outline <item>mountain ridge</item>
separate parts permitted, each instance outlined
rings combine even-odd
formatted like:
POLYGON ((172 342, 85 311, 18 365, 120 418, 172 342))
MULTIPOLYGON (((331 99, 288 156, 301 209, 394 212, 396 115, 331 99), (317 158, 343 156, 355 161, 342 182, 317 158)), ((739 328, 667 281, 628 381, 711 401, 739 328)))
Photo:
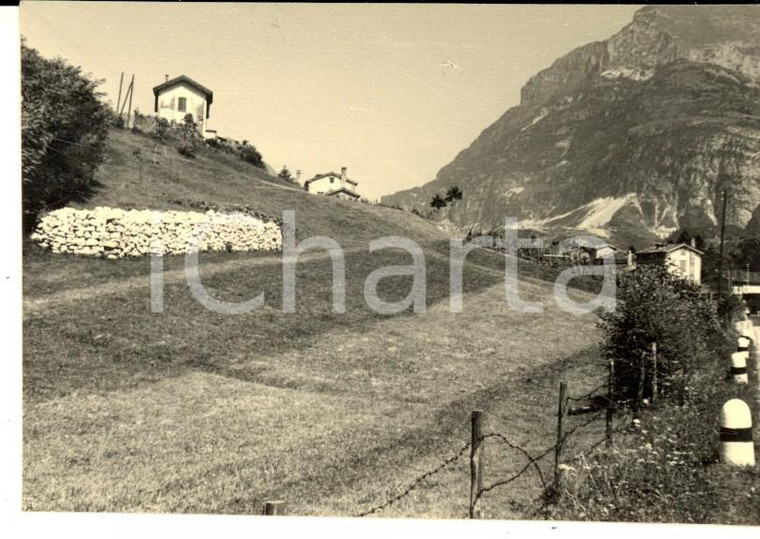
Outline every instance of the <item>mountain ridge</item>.
POLYGON ((723 188, 728 189, 732 202, 727 221, 734 226, 745 227, 760 201, 760 37, 760 8, 751 6, 695 8, 687 6, 645 7, 635 13, 633 21, 607 40, 590 43, 575 49, 529 79, 521 93, 521 104, 508 110, 484 131, 428 184, 383 197, 383 203, 426 212, 432 196, 455 184, 464 191, 464 199, 436 214, 462 227, 483 230, 498 228, 506 215, 519 217, 525 227, 555 233, 579 230, 632 243, 648 243, 679 228, 689 228, 709 236, 717 225, 717 212, 723 188))

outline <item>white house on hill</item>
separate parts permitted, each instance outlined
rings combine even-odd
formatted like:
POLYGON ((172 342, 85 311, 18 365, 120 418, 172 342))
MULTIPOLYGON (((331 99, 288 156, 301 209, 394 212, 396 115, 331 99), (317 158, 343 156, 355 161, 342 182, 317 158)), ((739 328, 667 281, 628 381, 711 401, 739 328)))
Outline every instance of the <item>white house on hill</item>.
POLYGON ((677 244, 659 244, 636 253, 636 260, 637 264, 665 264, 671 273, 693 281, 697 284, 701 284, 701 265, 703 252, 697 249, 692 245, 685 243, 677 244))
POLYGON ((206 138, 207 134, 206 124, 208 119, 210 107, 213 101, 213 92, 204 86, 184 75, 169 79, 167 74, 165 82, 153 88, 155 100, 154 111, 159 117, 174 122, 181 123, 187 114, 191 114, 201 134, 206 138))
POLYGON ((354 191, 358 183, 347 177, 346 171, 346 167, 342 167, 340 174, 332 172, 317 175, 304 182, 304 187, 307 192, 344 199, 353 200, 358 200, 361 196, 354 191))

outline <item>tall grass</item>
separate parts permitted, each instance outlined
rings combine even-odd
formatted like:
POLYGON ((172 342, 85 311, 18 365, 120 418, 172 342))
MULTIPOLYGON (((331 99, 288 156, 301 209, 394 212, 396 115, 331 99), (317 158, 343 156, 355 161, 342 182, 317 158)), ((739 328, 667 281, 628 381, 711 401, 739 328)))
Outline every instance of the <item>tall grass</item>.
POLYGON ((737 385, 726 377, 728 362, 725 356, 718 356, 707 362, 690 379, 688 390, 690 397, 679 405, 671 401, 661 401, 644 409, 641 430, 632 429, 626 434, 617 438, 615 448, 610 451, 602 449, 569 468, 560 501, 553 509, 553 518, 587 520, 755 525, 760 524, 760 472, 756 469, 736 469, 719 462, 719 416, 722 405, 731 398, 739 398, 748 403, 753 411, 754 425, 758 425, 758 373, 756 360, 749 362, 749 385, 737 385))

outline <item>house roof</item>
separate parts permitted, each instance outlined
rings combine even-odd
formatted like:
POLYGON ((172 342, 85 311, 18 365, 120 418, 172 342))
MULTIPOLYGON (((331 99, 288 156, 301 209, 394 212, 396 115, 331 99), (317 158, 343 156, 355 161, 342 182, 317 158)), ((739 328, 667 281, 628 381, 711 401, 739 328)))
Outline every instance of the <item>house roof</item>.
POLYGON ((325 196, 330 196, 335 195, 341 192, 345 193, 355 198, 360 198, 360 195, 353 191, 347 188, 345 188, 341 187, 336 189, 329 191, 325 193, 324 192, 325 196))
POLYGON ((179 76, 174 78, 154 87, 153 92, 155 96, 158 96, 161 92, 179 84, 184 83, 195 88, 206 96, 207 103, 210 105, 213 101, 213 92, 209 89, 190 78, 184 75, 179 76))
POLYGON ((640 251, 636 254, 649 254, 662 253, 666 254, 681 248, 685 248, 690 250, 702 256, 704 253, 687 243, 669 243, 667 244, 660 244, 640 251))
POLYGON ((164 91, 176 85, 184 83, 194 88, 205 95, 207 104, 206 111, 206 118, 209 118, 211 104, 213 103, 213 92, 209 89, 190 78, 184 75, 181 75, 154 87, 153 86, 154 100, 154 112, 158 113, 158 96, 164 91))
MULTIPOLYGON (((332 172, 326 172, 328 173, 319 174, 305 181, 303 185, 307 185, 317 180, 327 177, 333 176, 339 178, 342 176, 338 173, 332 172)), ((346 182, 356 186, 359 184, 355 181, 350 179, 351 178, 346 178, 346 182)))

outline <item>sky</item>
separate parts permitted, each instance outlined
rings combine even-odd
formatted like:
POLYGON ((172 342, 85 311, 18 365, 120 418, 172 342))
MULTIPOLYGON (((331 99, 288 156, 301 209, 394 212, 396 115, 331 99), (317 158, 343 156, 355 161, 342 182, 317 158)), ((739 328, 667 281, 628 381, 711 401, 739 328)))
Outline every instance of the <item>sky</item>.
POLYGON ((438 172, 509 108, 519 104, 520 89, 532 75, 549 66, 555 59, 588 42, 606 39, 630 22, 637 6, 358 4, 179 3, 122 2, 55 2, 23 1, 20 6, 20 32, 45 57, 61 56, 102 82, 105 98, 116 104, 121 72, 128 79, 135 75, 133 107, 144 113, 153 113, 153 87, 163 82, 165 76, 186 75, 215 92, 208 127, 224 137, 250 141, 274 169, 302 170, 302 180, 346 166, 360 194, 370 200, 432 181, 438 172))

